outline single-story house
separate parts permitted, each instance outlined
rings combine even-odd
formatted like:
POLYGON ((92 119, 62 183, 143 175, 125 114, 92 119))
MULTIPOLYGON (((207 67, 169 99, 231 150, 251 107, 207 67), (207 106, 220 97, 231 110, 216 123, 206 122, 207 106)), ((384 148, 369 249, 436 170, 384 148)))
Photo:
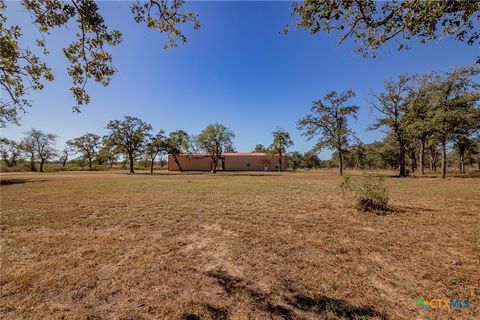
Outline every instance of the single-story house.
MULTIPOLYGON (((278 171, 280 165, 279 162, 279 155, 277 154, 260 153, 256 152, 248 153, 232 153, 222 153, 222 157, 217 165, 218 170, 231 171, 278 171)), ((212 159, 204 153, 193 153, 187 154, 168 155, 168 171, 179 171, 179 165, 185 171, 210 171, 212 167, 212 159)), ((286 159, 285 155, 282 155, 281 171, 284 171, 286 167, 286 159)))

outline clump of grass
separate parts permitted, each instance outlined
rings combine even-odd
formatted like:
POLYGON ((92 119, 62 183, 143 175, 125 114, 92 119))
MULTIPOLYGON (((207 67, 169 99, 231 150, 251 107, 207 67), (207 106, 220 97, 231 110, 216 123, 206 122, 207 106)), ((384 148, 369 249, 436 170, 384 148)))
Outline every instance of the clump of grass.
POLYGON ((340 185, 345 200, 348 204, 352 204, 358 209, 363 211, 378 212, 385 212, 389 210, 388 205, 389 196, 387 188, 384 182, 384 176, 368 175, 364 176, 360 183, 355 183, 349 174, 345 174, 340 185))
POLYGON ((358 196, 358 188, 356 184, 353 181, 351 177, 348 173, 347 173, 342 176, 342 181, 340 184, 340 189, 341 187, 343 197, 348 207, 349 206, 353 206, 358 196))

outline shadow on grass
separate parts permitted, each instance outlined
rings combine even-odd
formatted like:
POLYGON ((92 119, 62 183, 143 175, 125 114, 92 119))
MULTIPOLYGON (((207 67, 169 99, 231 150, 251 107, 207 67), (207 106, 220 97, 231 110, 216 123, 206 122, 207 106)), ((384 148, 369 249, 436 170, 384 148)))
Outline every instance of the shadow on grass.
POLYGON ((388 319, 388 316, 370 307, 358 307, 350 304, 343 300, 332 298, 326 296, 310 297, 296 293, 289 300, 289 304, 296 308, 306 312, 312 312, 318 314, 332 313, 337 317, 347 319, 357 319, 373 317, 381 319, 388 319))
MULTIPOLYGON (((343 300, 324 296, 311 297, 291 289, 284 295, 282 304, 274 303, 273 296, 261 292, 244 283, 243 279, 233 276, 222 270, 213 270, 205 273, 212 278, 222 287, 226 294, 233 295, 248 296, 253 308, 261 310, 268 313, 273 317, 280 317, 284 319, 292 319, 301 318, 300 312, 314 313, 317 316, 327 317, 329 314, 341 319, 359 319, 366 318, 389 319, 388 315, 378 311, 371 307, 354 306, 343 300)), ((222 319, 228 319, 228 311, 224 311, 222 319)), ((212 317, 215 314, 211 313, 212 317)))
POLYGON ((438 210, 422 207, 410 206, 400 205, 402 206, 396 205, 391 205, 390 208, 389 212, 393 214, 403 214, 407 213, 420 214, 423 212, 435 212, 438 210))
POLYGON ((44 182, 48 180, 37 180, 19 179, 0 179, 0 185, 8 185, 21 184, 35 182, 44 182))

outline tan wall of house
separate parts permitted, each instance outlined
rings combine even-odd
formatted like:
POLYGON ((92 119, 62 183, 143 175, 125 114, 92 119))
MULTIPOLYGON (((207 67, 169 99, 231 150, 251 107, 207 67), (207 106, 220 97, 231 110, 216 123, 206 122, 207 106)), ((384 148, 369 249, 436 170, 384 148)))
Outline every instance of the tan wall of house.
MULTIPOLYGON (((225 170, 228 171, 278 171, 279 161, 278 162, 279 157, 267 155, 263 156, 255 155, 225 155, 225 170)), ((282 164, 282 171, 285 167, 285 160, 282 164)), ((283 156, 283 160, 286 158, 283 156)))
MULTIPOLYGON (((184 171, 210 171, 211 167, 211 159, 204 157, 198 157, 187 155, 177 155, 178 162, 184 171)), ((180 171, 173 155, 168 155, 168 171, 180 171)))
MULTIPOLYGON (((278 155, 259 155, 257 154, 253 155, 245 154, 225 154, 224 157, 226 171, 278 171, 279 161, 278 155)), ((211 159, 207 157, 188 155, 183 155, 176 155, 180 165, 184 171, 209 171, 211 168, 211 159)), ((168 155, 168 171, 180 171, 173 155, 168 155)), ((282 170, 285 170, 286 164, 286 157, 282 156, 282 170)))

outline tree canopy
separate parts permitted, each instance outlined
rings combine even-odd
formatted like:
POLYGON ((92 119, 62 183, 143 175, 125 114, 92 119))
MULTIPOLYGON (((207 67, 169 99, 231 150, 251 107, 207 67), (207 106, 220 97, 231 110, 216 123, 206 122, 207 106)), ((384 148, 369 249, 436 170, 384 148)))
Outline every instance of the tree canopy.
POLYGON ((356 95, 351 89, 340 94, 335 91, 330 92, 324 96, 323 100, 314 101, 311 109, 311 113, 298 121, 298 128, 304 131, 303 135, 309 140, 314 138, 318 139, 315 149, 319 150, 326 148, 335 149, 339 155, 339 174, 343 175, 343 153, 347 149, 350 139, 353 134, 351 130, 348 126, 348 117, 356 118, 356 114, 358 110, 358 106, 351 104, 347 104, 348 100, 356 95))
MULTIPOLYGON (((112 78, 116 73, 110 48, 121 43, 123 34, 118 30, 110 30, 95 0, 74 0, 70 1, 52 0, 48 1, 22 0, 22 5, 32 18, 32 22, 39 31, 40 37, 36 42, 37 51, 32 46, 22 47, 21 42, 23 35, 21 25, 9 25, 5 11, 7 4, 4 0, 0 0, 0 82, 2 89, 7 93, 0 98, 0 127, 4 126, 9 122, 17 123, 22 114, 31 106, 31 102, 26 98, 29 90, 42 90, 46 81, 52 81, 55 73, 41 58, 49 54, 47 37, 53 29, 65 27, 73 20, 76 28, 75 39, 63 48, 63 53, 69 63, 67 70, 72 80, 71 91, 75 100, 73 110, 79 112, 82 106, 91 102, 86 86, 89 80, 108 86, 112 78)), ((145 24, 148 28, 156 30, 167 36, 165 48, 175 47, 179 41, 184 43, 188 40, 181 29, 182 24, 191 23, 196 30, 200 27, 197 15, 191 12, 182 10, 184 0, 151 0, 131 3, 131 9, 134 21, 145 24)))
POLYGON ((395 43, 399 50, 408 49, 410 41, 414 39, 421 43, 444 37, 450 37, 460 41, 464 41, 469 45, 479 45, 480 31, 478 22, 480 18, 480 1, 449 1, 445 0, 431 1, 402 1, 398 0, 388 1, 362 0, 307 0, 303 2, 294 2, 292 12, 296 19, 296 26, 308 30, 312 35, 321 31, 330 32, 335 31, 341 33, 339 44, 350 38, 354 40, 358 45, 355 51, 365 56, 375 56, 376 51, 382 46, 388 43, 395 43))
POLYGON ((129 165, 130 173, 134 173, 134 161, 142 152, 150 132, 152 128, 151 125, 138 118, 130 116, 125 116, 123 120, 113 120, 108 123, 106 127, 110 132, 107 138, 112 145, 117 147, 120 151, 126 155, 129 161, 129 165))
POLYGON ((216 173, 216 169, 219 158, 220 159, 223 152, 230 152, 234 151, 233 143, 233 139, 235 135, 233 131, 227 127, 223 125, 218 123, 210 124, 196 137, 196 142, 200 150, 204 151, 212 160, 212 173, 216 173))

